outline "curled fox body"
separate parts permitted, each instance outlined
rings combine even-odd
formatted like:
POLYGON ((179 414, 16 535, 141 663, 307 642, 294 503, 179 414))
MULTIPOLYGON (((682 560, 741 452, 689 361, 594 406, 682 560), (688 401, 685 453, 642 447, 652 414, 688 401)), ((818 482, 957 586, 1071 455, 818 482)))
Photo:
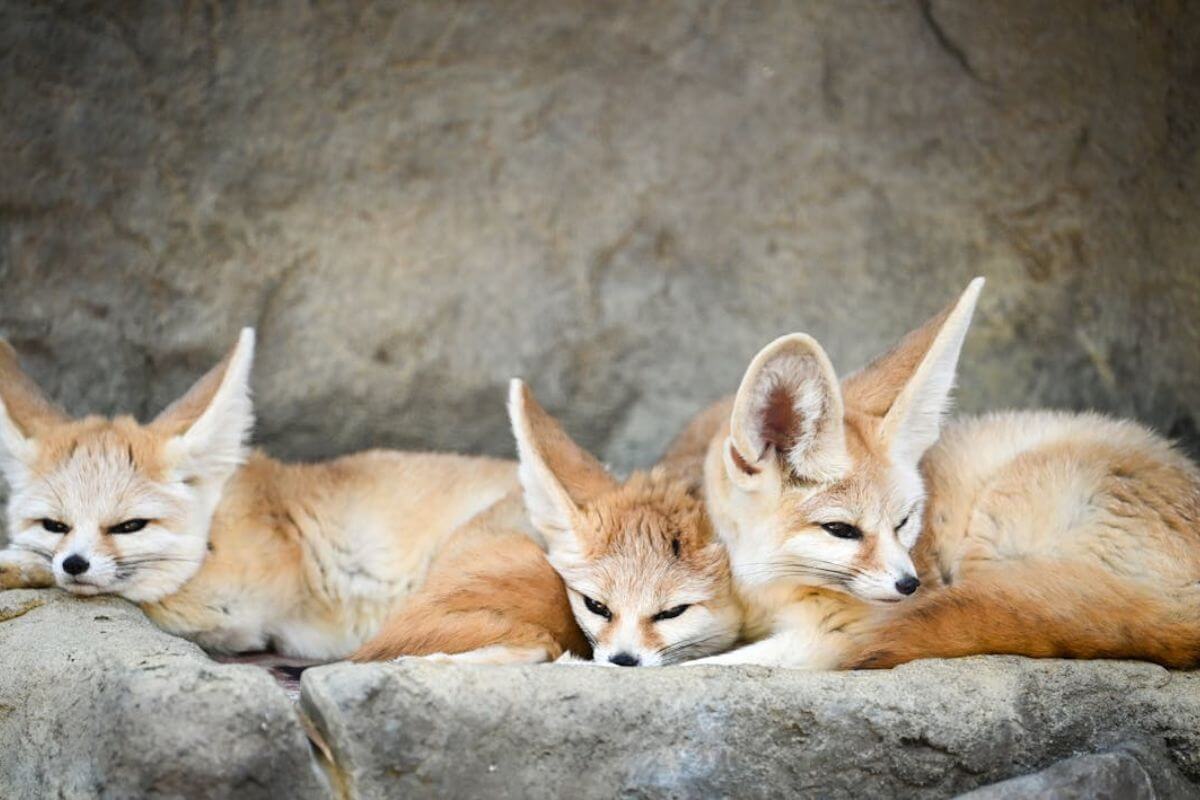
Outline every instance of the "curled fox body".
POLYGON ((846 659, 849 666, 886 667, 919 658, 1005 653, 1042 657, 1137 658, 1173 667, 1200 666, 1200 470, 1165 441, 1136 424, 1095 415, 1048 412, 1008 412, 953 422, 922 463, 931 490, 925 531, 916 551, 929 591, 872 618, 868 633, 846 659))
POLYGON ((573 442, 520 381, 513 381, 509 407, 518 448, 523 499, 515 495, 464 526, 433 567, 427 585, 353 658, 368 661, 419 655, 457 662, 528 663, 555 660, 564 654, 595 657, 596 662, 620 666, 665 665, 721 651, 734 644, 740 625, 740 610, 733 596, 727 558, 709 523, 695 486, 669 463, 619 482, 595 459, 573 442))
POLYGON ((517 488, 515 464, 499 460, 372 451, 317 464, 284 464, 245 448, 253 417, 248 388, 254 334, 245 330, 233 352, 186 395, 145 426, 128 417, 70 419, 48 402, 19 368, 11 348, 0 343, 0 463, 11 488, 8 509, 10 547, 0 552, 0 588, 56 585, 76 595, 116 594, 138 603, 159 626, 214 651, 233 652, 272 648, 286 655, 324 659, 344 656, 363 643, 422 580, 442 541, 465 521, 517 488))
POLYGON ((954 304, 867 367, 839 381, 819 344, 804 335, 783 336, 753 360, 735 398, 703 412, 680 437, 671 454, 678 459, 704 449, 705 498, 714 524, 729 550, 736 587, 747 607, 750 645, 703 661, 822 668, 891 666, 916 658, 1001 653, 1035 656, 1141 658, 1172 666, 1195 665, 1200 654, 1200 472, 1168 444, 1139 426, 1088 414, 1015 412, 953 422, 939 439, 959 353, 982 282, 977 279, 954 304))

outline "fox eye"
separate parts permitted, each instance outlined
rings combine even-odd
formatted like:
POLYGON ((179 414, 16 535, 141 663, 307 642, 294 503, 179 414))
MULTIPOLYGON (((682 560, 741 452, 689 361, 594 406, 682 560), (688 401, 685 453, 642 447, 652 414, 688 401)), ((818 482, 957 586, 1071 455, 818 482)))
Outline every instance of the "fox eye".
POLYGON ((658 621, 670 619, 678 617, 684 613, 690 606, 690 604, 682 604, 659 612, 651 617, 652 621, 658 621))
POLYGON ((57 534, 65 534, 69 532, 70 528, 65 524, 59 521, 47 518, 43 518, 39 521, 44 530, 57 534))
POLYGON ((863 538, 863 532, 855 526, 845 523, 833 522, 820 525, 824 530, 837 538, 855 540, 863 538))
POLYGON ((611 620, 613 615, 607 606, 583 594, 584 604, 589 611, 607 620, 611 620))
POLYGON ((136 532, 145 528, 150 521, 139 518, 124 521, 109 528, 107 533, 114 534, 127 534, 136 532))
POLYGON ((898 532, 906 526, 910 518, 909 516, 906 516, 895 526, 894 531, 898 532))

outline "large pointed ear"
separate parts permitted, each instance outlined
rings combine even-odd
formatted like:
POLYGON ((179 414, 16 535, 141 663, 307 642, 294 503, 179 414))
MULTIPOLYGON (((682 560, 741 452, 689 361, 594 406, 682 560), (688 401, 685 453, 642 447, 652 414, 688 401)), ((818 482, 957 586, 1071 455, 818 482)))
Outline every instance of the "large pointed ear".
POLYGON ((255 342, 254 329, 246 328, 241 331, 238 342, 225 359, 204 376, 182 397, 162 412, 150 425, 151 429, 169 438, 167 446, 168 458, 179 470, 203 481, 223 480, 230 476, 245 459, 247 439, 254 420, 249 385, 255 342))
POLYGON ((743 488, 750 488, 755 477, 779 464, 799 480, 819 482, 837 480, 847 468, 842 398, 835 373, 825 352, 813 338, 804 334, 793 334, 779 338, 760 351, 747 369, 734 401, 726 458, 729 475, 743 488))
POLYGON ((21 369, 14 349, 5 341, 0 338, 0 467, 11 482, 22 468, 32 464, 37 455, 36 438, 48 429, 68 421, 67 415, 45 397, 39 388, 21 369))
POLYGON ((971 282, 958 300, 922 326, 909 334, 894 348, 843 381, 843 394, 849 407, 881 419, 881 435, 894 460, 915 464, 939 436, 943 417, 948 409, 959 356, 984 280, 981 276, 971 282))
POLYGON ((523 489, 526 506, 535 527, 545 535, 551 548, 573 545, 571 526, 572 517, 582 505, 600 495, 617 487, 618 483, 596 459, 572 441, 557 422, 537 402, 529 388, 520 379, 513 379, 510 385, 508 409, 517 445, 519 461, 519 479, 523 489))

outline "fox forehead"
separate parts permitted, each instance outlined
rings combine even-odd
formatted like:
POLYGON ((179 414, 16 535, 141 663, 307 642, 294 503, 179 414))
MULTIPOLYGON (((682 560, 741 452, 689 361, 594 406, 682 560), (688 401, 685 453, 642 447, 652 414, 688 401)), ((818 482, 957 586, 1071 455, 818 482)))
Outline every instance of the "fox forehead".
POLYGON ((636 551, 646 556, 665 555, 686 561, 695 558, 712 539, 713 535, 701 501, 687 491, 687 487, 660 474, 652 473, 636 473, 617 490, 600 497, 580 509, 574 527, 583 541, 585 558, 597 559, 611 553, 636 551))
POLYGON ((907 514, 923 493, 918 474, 892 462, 878 437, 878 422, 863 415, 848 412, 845 419, 846 441, 851 467, 842 479, 827 485, 802 485, 789 488, 785 493, 788 516, 794 525, 803 526, 824 522, 845 522, 873 528, 898 522, 897 516, 907 514))
POLYGON ((168 472, 160 440, 128 418, 112 420, 93 417, 60 426, 39 439, 37 456, 27 480, 14 495, 15 511, 30 516, 64 514, 86 516, 90 521, 105 522, 121 521, 107 518, 121 516, 134 511, 143 516, 166 517, 177 511, 177 504, 166 487, 168 472))
POLYGON ((164 440, 129 417, 106 418, 92 416, 55 426, 38 437, 37 457, 33 465, 34 472, 40 475, 48 475, 68 467, 83 468, 88 464, 123 463, 149 480, 162 481, 166 479, 167 465, 164 456, 164 440))

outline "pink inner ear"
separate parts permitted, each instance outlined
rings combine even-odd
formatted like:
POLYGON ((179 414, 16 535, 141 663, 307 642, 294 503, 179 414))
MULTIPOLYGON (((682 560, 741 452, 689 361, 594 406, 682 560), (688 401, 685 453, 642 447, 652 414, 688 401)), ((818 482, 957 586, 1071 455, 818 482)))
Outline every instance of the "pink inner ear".
POLYGON ((764 445, 763 450, 758 456, 759 460, 766 455, 767 448, 773 445, 779 453, 788 453, 796 444, 799 434, 800 420, 792 397, 787 388, 780 384, 775 384, 767 395, 766 404, 762 412, 761 433, 764 445))

